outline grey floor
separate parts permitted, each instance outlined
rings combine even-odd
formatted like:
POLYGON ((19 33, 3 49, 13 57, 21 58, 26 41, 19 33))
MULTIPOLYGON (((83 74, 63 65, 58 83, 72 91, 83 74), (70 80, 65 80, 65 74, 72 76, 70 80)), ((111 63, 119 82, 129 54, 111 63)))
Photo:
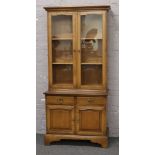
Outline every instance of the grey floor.
POLYGON ((36 155, 118 155, 119 153, 119 139, 117 138, 110 138, 109 141, 109 148, 101 148, 100 145, 91 143, 92 142, 86 141, 76 141, 68 140, 70 141, 63 140, 59 142, 55 142, 50 145, 46 146, 44 144, 43 139, 43 135, 39 134, 37 134, 36 137, 36 155))

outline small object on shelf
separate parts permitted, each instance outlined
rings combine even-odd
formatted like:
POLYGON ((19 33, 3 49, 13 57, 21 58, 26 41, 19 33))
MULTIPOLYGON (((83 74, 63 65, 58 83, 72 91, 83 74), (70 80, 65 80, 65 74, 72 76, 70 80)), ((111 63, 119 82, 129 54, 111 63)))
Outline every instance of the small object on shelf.
POLYGON ((89 30, 86 35, 86 38, 95 38, 97 34, 97 32, 98 30, 94 28, 90 30, 89 30))
POLYGON ((82 53, 81 51, 82 57, 82 62, 101 62, 102 60, 102 48, 101 43, 102 45, 101 41, 91 40, 87 40, 89 41, 82 41, 81 44, 82 53))

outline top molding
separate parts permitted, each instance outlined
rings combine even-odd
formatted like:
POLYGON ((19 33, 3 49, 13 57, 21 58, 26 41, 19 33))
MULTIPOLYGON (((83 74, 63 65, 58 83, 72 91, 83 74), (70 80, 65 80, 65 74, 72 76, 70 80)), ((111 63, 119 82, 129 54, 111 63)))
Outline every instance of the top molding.
POLYGON ((69 6, 66 6, 62 7, 64 6, 60 7, 59 6, 51 7, 45 7, 43 8, 47 11, 76 11, 81 10, 79 11, 84 10, 104 10, 109 11, 110 9, 110 5, 105 5, 103 6, 71 6, 73 7, 69 6))

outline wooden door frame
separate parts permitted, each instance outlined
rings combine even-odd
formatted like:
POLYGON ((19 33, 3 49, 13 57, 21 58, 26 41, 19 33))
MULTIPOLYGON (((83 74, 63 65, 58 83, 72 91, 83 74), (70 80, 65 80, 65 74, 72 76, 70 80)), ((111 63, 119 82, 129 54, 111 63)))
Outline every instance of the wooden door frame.
POLYGON ((77 82, 77 87, 83 89, 102 89, 106 90, 107 88, 107 56, 106 58, 107 54, 107 23, 106 19, 107 17, 107 11, 105 10, 101 11, 83 11, 77 12, 77 37, 78 45, 77 49, 78 53, 77 72, 78 77, 77 82), (81 33, 81 15, 86 15, 88 14, 97 14, 102 15, 102 24, 103 22, 102 27, 102 57, 103 55, 102 62, 102 85, 81 85, 81 41, 80 37, 81 33))
POLYGON ((76 59, 77 55, 76 54, 76 19, 77 17, 76 12, 69 12, 62 11, 58 12, 48 12, 47 17, 48 23, 47 28, 48 32, 47 36, 48 34, 48 89, 51 90, 53 89, 51 88, 57 89, 74 88, 76 88, 77 83, 76 76, 77 78, 76 73, 76 67, 77 69, 76 64, 77 66, 76 59), (56 16, 59 15, 71 15, 72 17, 72 29, 73 37, 72 42, 73 48, 72 46, 73 58, 73 84, 53 84, 53 75, 52 58, 52 23, 51 18, 52 16, 56 16))

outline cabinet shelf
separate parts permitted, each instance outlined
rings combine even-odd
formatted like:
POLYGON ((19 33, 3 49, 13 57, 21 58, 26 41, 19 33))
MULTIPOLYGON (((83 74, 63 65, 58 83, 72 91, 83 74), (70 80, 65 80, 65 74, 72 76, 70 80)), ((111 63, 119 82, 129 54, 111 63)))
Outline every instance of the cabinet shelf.
POLYGON ((102 65, 102 63, 98 62, 89 62, 91 63, 87 62, 89 63, 81 63, 81 65, 102 65))
POLYGON ((102 38, 81 38, 81 40, 100 40, 104 38, 102 38))
POLYGON ((72 65, 74 63, 70 62, 53 62, 52 64, 56 65, 59 64, 65 64, 72 65))
POLYGON ((73 38, 52 38, 52 40, 73 40, 73 38))

